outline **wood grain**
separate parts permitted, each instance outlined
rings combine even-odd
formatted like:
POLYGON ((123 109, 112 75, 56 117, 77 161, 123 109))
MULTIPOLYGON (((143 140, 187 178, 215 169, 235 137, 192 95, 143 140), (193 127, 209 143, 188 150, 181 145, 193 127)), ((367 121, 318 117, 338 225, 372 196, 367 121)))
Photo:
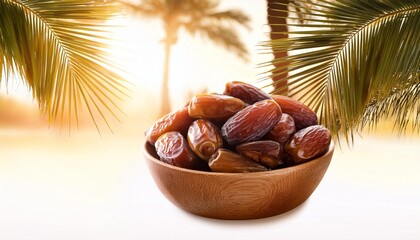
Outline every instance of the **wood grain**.
POLYGON ((309 162, 295 166, 271 171, 248 173, 220 173, 196 171, 172 166, 158 160, 153 147, 146 143, 144 155, 151 174, 157 186, 166 198, 179 208, 194 214, 206 217, 220 219, 253 219, 269 217, 286 212, 302 204, 314 191, 322 179, 328 167, 334 152, 334 145, 332 141, 329 150, 325 155, 309 162))

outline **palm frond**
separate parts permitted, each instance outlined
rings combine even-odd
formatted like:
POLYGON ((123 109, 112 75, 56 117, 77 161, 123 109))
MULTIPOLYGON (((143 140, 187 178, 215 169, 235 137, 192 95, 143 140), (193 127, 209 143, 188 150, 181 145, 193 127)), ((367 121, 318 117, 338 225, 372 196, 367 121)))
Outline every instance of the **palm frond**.
POLYGON ((289 71, 289 76, 281 81, 288 81, 289 94, 297 97, 318 112, 321 122, 333 131, 336 135, 343 134, 348 142, 353 135, 354 131, 359 130, 366 126, 373 126, 369 122, 376 123, 377 116, 389 116, 390 111, 399 115, 395 116, 396 127, 401 129, 405 128, 405 116, 413 116, 414 126, 418 129, 419 110, 419 100, 415 97, 418 92, 418 72, 420 68, 420 32, 418 28, 420 24, 420 2, 416 0, 403 0, 399 1, 385 0, 337 0, 333 1, 321 0, 313 1, 305 0, 297 1, 296 8, 309 5, 308 20, 305 24, 299 23, 288 23, 290 38, 277 40, 264 44, 277 52, 289 51, 289 56, 273 61, 278 62, 288 61, 287 67, 272 70, 279 74, 289 71), (388 97, 378 98, 381 94, 388 97), (390 101, 396 98, 400 101, 390 101), (399 94, 395 95, 396 89, 399 94))
POLYGON ((78 111, 84 109, 88 110, 92 119, 99 129, 97 121, 99 117, 108 125, 106 116, 110 114, 116 117, 116 113, 119 109, 117 103, 125 95, 126 89, 124 80, 112 70, 114 65, 107 52, 108 42, 112 40, 108 35, 110 27, 105 21, 118 16, 119 6, 110 1, 73 0, 53 1, 31 0, 0 0, 0 60, 0 65, 6 72, 21 76, 31 90, 34 98, 38 101, 41 111, 49 116, 51 122, 68 120, 71 127, 72 115, 78 124, 78 111))
POLYGON ((134 3, 130 1, 120 1, 121 5, 128 10, 129 13, 135 14, 141 17, 145 17, 150 18, 158 16, 161 12, 162 8, 164 8, 164 4, 160 4, 159 5, 160 1, 144 1, 138 4, 134 3))
MULTIPOLYGON (((0 52, 0 84, 3 76, 3 71, 4 61, 3 54, 4 53, 0 52)), ((1 52, 1 47, 0 50, 1 52)))
MULTIPOLYGON (((295 12, 297 17, 295 20, 299 21, 301 24, 305 23, 305 22, 309 15, 310 17, 311 5, 310 3, 298 1, 290 0, 288 5, 289 5, 288 7, 293 9, 294 10, 291 10, 295 12)), ((294 17, 289 17, 289 19, 292 19, 294 17)))
POLYGON ((247 28, 248 29, 250 29, 249 22, 250 22, 250 18, 245 14, 241 11, 237 10, 226 10, 228 11, 223 11, 215 12, 208 14, 205 16, 209 21, 213 21, 216 20, 219 22, 224 22, 224 21, 228 22, 232 22, 243 26, 247 28))
POLYGON ((362 126, 367 125, 371 128, 374 128, 379 121, 383 118, 389 118, 394 119, 395 125, 399 133, 403 133, 407 128, 411 121, 413 129, 417 129, 417 133, 420 128, 420 83, 420 71, 414 78, 413 80, 415 84, 408 88, 397 89, 397 88, 390 92, 385 93, 381 92, 378 92, 376 97, 374 97, 368 105, 362 119, 362 126), (413 112, 411 115, 406 113, 411 111, 413 112))
MULTIPOLYGON (((216 24, 207 24, 203 23, 202 25, 198 25, 192 29, 190 24, 186 25, 186 29, 192 33, 192 34, 197 33, 205 38, 210 40, 215 43, 222 46, 244 60, 248 60, 248 51, 245 46, 243 42, 239 39, 239 34, 234 30, 224 26, 216 24)), ((191 23, 195 25, 194 21, 191 23)))
POLYGON ((231 51, 244 60, 248 60, 248 52, 238 33, 231 24, 244 27, 249 29, 250 18, 242 12, 237 10, 217 11, 214 8, 218 6, 216 5, 206 11, 202 10, 196 13, 200 14, 193 14, 189 20, 184 22, 180 22, 180 26, 183 26, 189 33, 193 35, 197 33, 217 44, 222 46, 231 51))

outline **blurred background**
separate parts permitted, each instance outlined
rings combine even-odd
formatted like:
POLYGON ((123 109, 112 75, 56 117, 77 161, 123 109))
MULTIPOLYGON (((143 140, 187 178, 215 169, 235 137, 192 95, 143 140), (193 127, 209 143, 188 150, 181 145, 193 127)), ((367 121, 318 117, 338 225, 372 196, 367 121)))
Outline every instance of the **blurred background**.
MULTIPOLYGON (((261 233, 270 239, 279 236, 287 236, 291 239, 303 239, 307 236, 329 239, 355 239, 367 239, 380 236, 384 239, 394 239, 398 236, 407 239, 419 239, 420 204, 420 138, 418 134, 409 132, 402 137, 392 130, 392 124, 385 122, 372 132, 365 132, 357 136, 353 147, 337 146, 331 165, 324 180, 311 198, 301 207, 289 214, 265 220, 234 223, 198 218, 182 212, 165 200, 154 185, 143 161, 142 148, 144 141, 144 132, 159 116, 160 96, 164 58, 164 48, 162 42, 164 30, 159 19, 143 19, 128 12, 124 17, 114 20, 119 27, 113 33, 119 41, 112 46, 111 55, 123 68, 122 74, 129 83, 129 97, 120 105, 124 113, 120 115, 121 121, 112 122, 112 132, 103 127, 100 134, 92 123, 88 113, 80 116, 80 128, 70 130, 65 126, 49 126, 48 119, 39 112, 38 105, 32 98, 30 91, 18 78, 10 80, 7 84, 3 80, 0 89, 0 239, 155 239, 159 236, 174 236, 176 240, 186 236, 209 239, 213 236, 239 236, 243 239, 253 239, 261 233)), ((225 82, 235 80, 249 82, 261 87, 256 81, 267 69, 257 65, 272 60, 271 53, 264 53, 258 44, 269 39, 269 31, 265 1, 250 1, 230 0, 220 2, 219 9, 239 9, 250 17, 249 28, 238 28, 239 35, 249 53, 248 61, 243 60, 217 44, 180 30, 177 42, 172 47, 169 75, 169 96, 172 109, 181 108, 195 93, 223 91, 225 82)))

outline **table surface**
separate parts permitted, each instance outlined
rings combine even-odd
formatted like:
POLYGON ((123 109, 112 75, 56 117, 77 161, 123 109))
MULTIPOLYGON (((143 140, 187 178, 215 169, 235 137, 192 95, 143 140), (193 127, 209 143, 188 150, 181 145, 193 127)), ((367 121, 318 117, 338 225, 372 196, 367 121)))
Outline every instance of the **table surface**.
POLYGON ((155 185, 146 167, 141 148, 144 139, 132 136, 99 137, 95 134, 81 134, 69 138, 61 135, 42 132, 10 131, 0 131, 0 240, 37 239, 83 240, 132 239, 225 239, 232 238, 244 240, 261 238, 266 239, 402 239, 420 239, 420 138, 410 136, 403 138, 370 135, 356 139, 356 143, 352 149, 337 147, 330 166, 323 180, 309 199, 296 209, 281 215, 264 219, 244 221, 228 221, 209 219, 192 215, 177 208, 164 198, 155 185))

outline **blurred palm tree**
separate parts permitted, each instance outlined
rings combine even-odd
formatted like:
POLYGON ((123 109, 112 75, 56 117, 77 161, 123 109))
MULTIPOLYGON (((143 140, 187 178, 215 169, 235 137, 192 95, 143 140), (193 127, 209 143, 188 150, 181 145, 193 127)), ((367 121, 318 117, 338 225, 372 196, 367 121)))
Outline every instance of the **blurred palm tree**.
POLYGON ((171 51, 171 47, 177 42, 179 32, 182 28, 192 35, 199 34, 217 44, 222 46, 236 54, 241 58, 246 59, 248 53, 236 30, 232 25, 228 25, 233 23, 239 26, 248 27, 249 19, 245 14, 237 10, 218 11, 219 1, 205 0, 142 0, 138 5, 130 2, 123 2, 128 9, 141 16, 145 17, 154 18, 158 17, 162 20, 165 32, 165 36, 163 42, 165 50, 163 76, 161 91, 161 103, 160 116, 170 112, 170 106, 168 85, 169 79, 169 64, 171 51))
MULTIPOLYGON (((285 34, 289 34, 289 38, 276 39, 266 44, 276 52, 289 52, 286 56, 275 58, 274 63, 288 62, 287 67, 276 68, 272 71, 278 74, 290 73, 287 77, 278 80, 274 84, 285 83, 290 96, 296 96, 318 112, 322 122, 338 136, 343 133, 348 143, 353 139, 353 133, 367 127, 371 128, 376 126, 379 120, 389 118, 393 120, 397 129, 401 132, 406 130, 410 122, 413 129, 420 130, 420 2, 416 0, 358 0, 337 0, 333 1, 321 0, 314 1, 306 0, 294 0, 295 6, 300 12, 305 11, 308 16, 305 23, 293 21, 295 10, 285 10, 290 14, 281 18, 288 20, 289 30, 285 34)), ((273 5, 273 11, 284 11, 285 3, 280 2, 273 5)))
POLYGON ((33 98, 37 100, 40 110, 49 117, 50 122, 61 119, 61 124, 67 117, 70 125, 73 117, 78 125, 78 112, 83 109, 88 111, 94 123, 99 130, 97 122, 98 117, 107 123, 106 114, 114 114, 118 107, 115 101, 125 95, 125 89, 123 81, 119 75, 110 70, 114 65, 107 54, 108 44, 111 39, 108 35, 110 24, 105 21, 117 17, 120 8, 114 1, 71 0, 0 0, 0 81, 7 81, 14 75, 20 76, 27 87, 31 90, 33 98))

